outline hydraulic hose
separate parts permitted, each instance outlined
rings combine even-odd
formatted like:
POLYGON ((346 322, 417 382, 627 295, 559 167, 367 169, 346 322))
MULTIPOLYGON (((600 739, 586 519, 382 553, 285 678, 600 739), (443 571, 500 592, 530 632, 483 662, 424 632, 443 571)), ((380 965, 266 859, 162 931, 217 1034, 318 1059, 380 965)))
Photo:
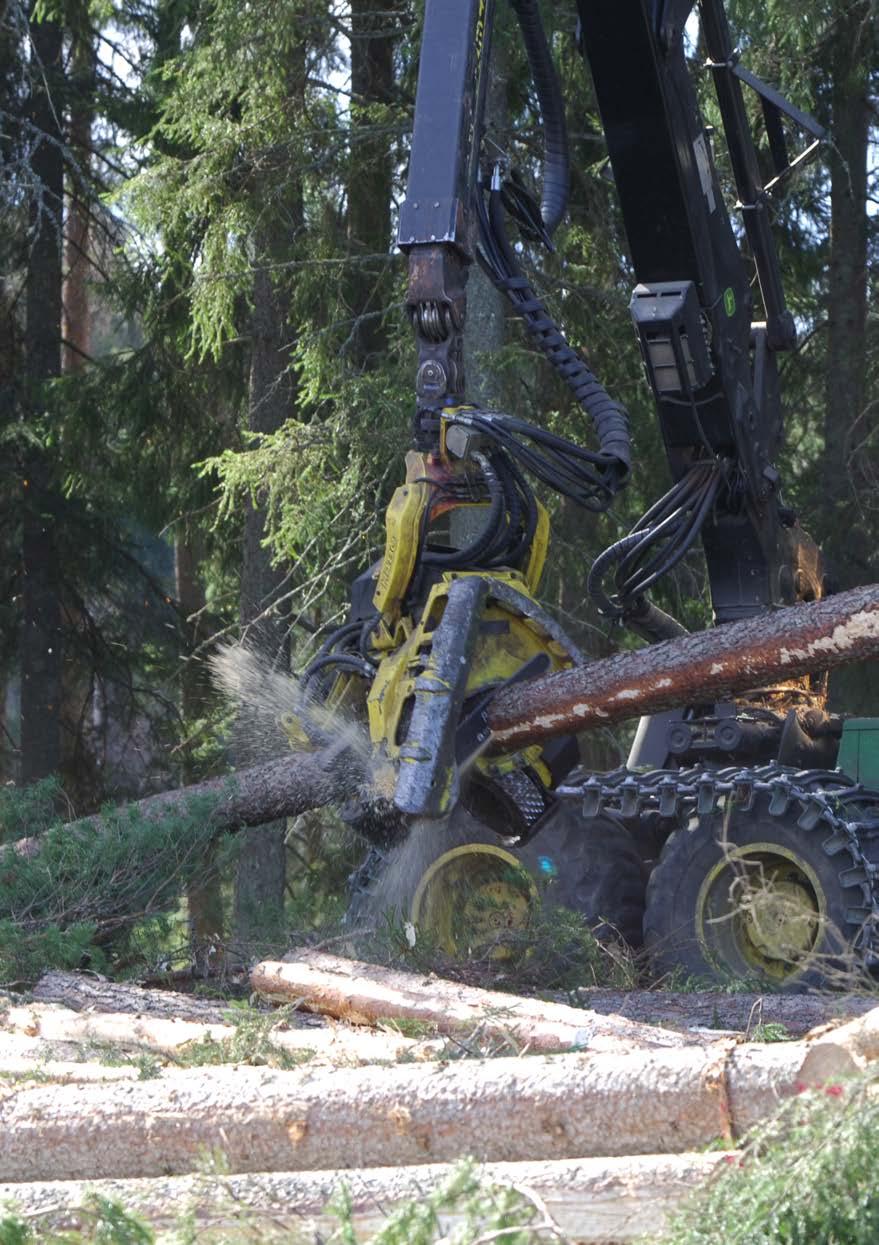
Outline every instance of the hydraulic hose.
POLYGON ((511 0, 518 19, 538 100, 543 127, 544 145, 541 214, 547 233, 552 236, 563 217, 567 207, 570 178, 570 168, 564 105, 559 79, 546 37, 537 0, 511 0))
POLYGON ((609 465, 614 464, 621 484, 627 476, 631 459, 631 451, 627 416, 620 404, 613 400, 579 355, 572 349, 523 274, 506 234, 501 195, 499 190, 492 189, 489 198, 489 210, 486 222, 494 255, 486 254, 490 272, 496 284, 505 290, 524 321, 529 332, 569 387, 594 424, 602 452, 607 455, 609 465))

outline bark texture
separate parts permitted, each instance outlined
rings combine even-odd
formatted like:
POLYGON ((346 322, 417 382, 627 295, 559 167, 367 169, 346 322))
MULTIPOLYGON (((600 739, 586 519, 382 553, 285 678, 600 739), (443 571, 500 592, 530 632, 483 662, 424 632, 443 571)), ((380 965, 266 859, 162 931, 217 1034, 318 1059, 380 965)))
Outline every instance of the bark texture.
POLYGON ((344 292, 353 321, 345 350, 356 371, 368 371, 379 365, 387 348, 387 334, 384 320, 392 274, 390 247, 390 220, 394 159, 389 110, 395 99, 394 48, 400 33, 401 0, 390 0, 378 7, 373 0, 352 0, 350 7, 351 37, 351 145, 347 184, 347 227, 349 254, 344 292))
MULTIPOLYGON (((193 657, 202 637, 202 620, 206 604, 205 592, 199 571, 201 549, 192 532, 183 528, 175 542, 175 577, 177 600, 185 621, 186 654, 180 677, 180 711, 184 724, 189 725, 205 713, 210 696, 206 683, 204 664, 193 657)), ((211 970, 223 971, 225 964, 225 952, 222 891, 220 879, 206 860, 204 878, 189 885, 187 892, 187 905, 192 966, 196 974, 207 975, 211 970)), ((184 784, 190 783, 197 777, 187 740, 183 750, 182 777, 184 784)))
POLYGON ((627 1049, 673 1047, 699 1043, 699 1039, 613 1016, 600 1016, 588 1010, 467 986, 430 976, 422 976, 319 953, 307 952, 291 961, 259 963, 251 972, 251 988, 268 998, 296 1003, 308 1009, 357 1024, 374 1024, 383 1019, 413 1021, 431 1026, 441 1033, 461 1035, 479 1026, 482 1033, 508 1038, 524 1049, 547 1052, 567 1050, 576 1047, 619 1053, 627 1049))
POLYGON ((505 689, 491 702, 488 712, 494 746, 507 751, 559 734, 580 731, 688 704, 711 703, 775 682, 785 681, 879 655, 879 586, 871 585, 807 604, 800 604, 598 661, 505 689))
MULTIPOLYGON (((346 741, 341 738, 336 745, 311 754, 295 754, 184 788, 156 794, 132 805, 144 818, 158 820, 171 813, 185 811, 192 800, 208 799, 212 804, 211 820, 218 834, 266 823, 281 817, 293 816, 341 798, 356 786, 357 778, 345 749, 346 741)), ((99 815, 68 823, 67 830, 70 834, 100 834, 102 823, 99 815)), ((32 856, 39 853, 40 838, 24 838, 3 848, 32 856)))
POLYGON ((69 173, 65 233, 65 268, 63 290, 63 348, 62 365, 65 372, 78 371, 89 360, 91 349, 91 314, 89 284, 91 273, 91 241, 90 198, 94 197, 90 184, 92 135, 95 107, 95 51, 91 30, 84 29, 73 32, 71 39, 71 67, 69 87, 69 110, 68 139, 72 161, 69 173))
MULTIPOLYGON (((876 577, 876 543, 871 530, 877 477, 877 418, 868 383, 868 237, 869 233, 868 174, 871 124, 876 123, 870 84, 877 54, 876 13, 866 0, 832 0, 826 63, 831 140, 826 147, 830 176, 830 238, 826 296, 827 340, 824 439, 822 482, 824 545, 830 574, 838 587, 846 588, 876 577)), ((842 671, 831 680, 831 699, 848 712, 873 713, 879 694, 879 673, 875 663, 842 671)))
MULTIPOLYGON (((28 420, 36 424, 42 417, 46 384, 59 375, 61 362, 61 324, 63 197, 63 136, 61 132, 62 32, 56 21, 38 19, 35 5, 31 4, 29 32, 31 59, 29 122, 36 139, 30 165, 36 182, 30 210, 31 238, 25 284, 26 331, 25 346, 25 400, 28 420)), ((60 713, 62 658, 62 613, 55 531, 57 503, 48 456, 39 446, 29 449, 21 468, 22 496, 21 777, 23 784, 57 773, 61 759, 60 713)))
MULTIPOLYGON (((173 1058, 200 1044, 230 1044, 236 1035, 236 1027, 227 1021, 207 1022, 168 1017, 99 1011, 75 1012, 60 1006, 39 1003, 11 1007, 0 1015, 0 1057, 3 1052, 3 1039, 26 1037, 34 1043, 31 1052, 31 1070, 39 1068, 39 1058, 73 1058, 98 1046, 126 1054, 147 1053, 173 1058)), ((417 1041, 397 1033, 349 1028, 345 1026, 305 1026, 279 1017, 265 1036, 266 1045, 278 1051, 331 1064, 348 1065, 394 1061, 400 1058, 425 1059, 439 1055, 442 1042, 417 1041)), ((241 1043, 240 1063, 249 1060, 246 1040, 241 1043)), ((265 1061, 261 1052, 252 1057, 265 1061)), ((233 1052, 229 1050, 229 1062, 233 1062, 233 1052)), ((272 1025, 270 1013, 265 1020, 272 1025)))
MULTIPOLYGON (((680 1152, 703 1147, 720 1137, 732 1142, 774 1111, 780 1101, 804 1089, 809 1042, 744 1046, 722 1041, 711 1046, 617 1054, 587 1053, 344 1069, 281 1071, 239 1066, 190 1071, 164 1079, 118 1084, 4 1089, 0 1103, 0 1134, 7 1140, 0 1154, 0 1180, 91 1179, 192 1173, 204 1152, 222 1151, 231 1172, 307 1171, 456 1161, 464 1153, 486 1162, 523 1162, 538 1151, 545 1160, 680 1152)), ((844 1043, 825 1037, 820 1073, 822 1082, 854 1074, 873 1045, 850 1033, 844 1043)), ((879 1028, 879 1014, 855 1024, 879 1028)))
MULTIPOLYGON (((193 1211, 199 1228, 231 1228, 244 1222, 261 1233, 259 1240, 283 1240, 286 1245, 310 1245, 338 1229, 338 1220, 324 1209, 344 1184, 352 1201, 353 1221, 359 1239, 378 1231, 398 1206, 432 1192, 451 1177, 455 1167, 432 1163, 416 1168, 386 1168, 244 1175, 171 1177, 90 1182, 52 1182, 0 1185, 0 1199, 45 1228, 87 1226, 87 1218, 76 1213, 91 1193, 120 1201, 131 1211, 146 1218, 156 1230, 173 1229, 183 1214, 193 1211)), ((692 1190, 740 1157, 734 1152, 487 1164, 478 1173, 482 1181, 528 1189, 540 1198, 569 1245, 593 1245, 631 1242, 660 1231, 667 1215, 692 1190)))
MULTIPOLYGON (((252 433, 272 434, 293 414, 295 399, 295 378, 291 365, 285 300, 273 280, 271 265, 279 239, 277 227, 266 227, 258 237, 254 279, 249 388, 249 428, 252 433)), ((258 500, 246 504, 242 560, 240 610, 243 638, 271 664, 284 671, 289 670, 289 647, 286 611, 278 602, 283 593, 284 569, 273 565, 272 553, 266 546, 266 509, 258 500)), ((234 938, 237 958, 247 959, 249 945, 264 933, 267 923, 278 922, 284 905, 286 874, 285 819, 250 825, 256 827, 246 834, 238 864, 234 896, 234 938)), ((296 191, 295 225, 301 226, 301 202, 296 191)))
POLYGON ((206 1000, 195 995, 160 989, 149 989, 134 985, 114 982, 89 974, 52 970, 43 975, 29 994, 35 1002, 58 1004, 75 1011, 98 1011, 156 1016, 161 1018, 190 1020, 202 1023, 223 1023, 225 1008, 221 1001, 206 1000))

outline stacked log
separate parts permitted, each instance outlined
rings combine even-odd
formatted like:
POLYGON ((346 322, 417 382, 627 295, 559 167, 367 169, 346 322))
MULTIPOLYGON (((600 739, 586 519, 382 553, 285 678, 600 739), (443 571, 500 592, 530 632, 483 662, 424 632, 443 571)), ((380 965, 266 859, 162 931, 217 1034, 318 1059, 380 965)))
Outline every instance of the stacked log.
POLYGON ((332 1060, 291 1069, 235 1063, 209 1067, 181 1067, 192 1027, 209 1030, 208 1041, 222 1043, 229 1018, 177 997, 164 1009, 160 993, 106 985, 107 1012, 99 1011, 103 984, 58 974, 41 982, 36 1002, 13 1002, 0 1016, 0 1200, 46 1226, 75 1226, 86 1214, 90 1191, 118 1198, 161 1229, 186 1210, 203 1226, 223 1228, 253 1215, 305 1241, 328 1226, 323 1207, 343 1185, 349 1190, 358 1240, 399 1204, 437 1189, 463 1154, 471 1156, 484 1180, 517 1185, 572 1243, 627 1242, 659 1227, 666 1212, 688 1192, 738 1158, 737 1146, 778 1104, 814 1085, 845 1099, 845 1079, 879 1060, 879 1008, 846 1023, 832 1022, 796 1041, 760 1044, 729 1033, 680 1031, 572 1006, 526 999, 308 952, 290 961, 261 963, 252 972, 254 989, 329 1018, 282 1030, 295 1042, 330 1033, 340 1045, 332 1060), (114 1049, 156 1056, 145 1080, 135 1063, 113 1068, 80 1059, 38 1061, 39 1050, 86 1053, 112 1042, 114 1049), (506 1035, 517 1054, 490 1058, 461 1057, 474 1033, 506 1035), (3 1042, 22 1064, 32 1059, 32 1077, 3 1069, 3 1042), (355 1041, 373 1043, 364 1066, 344 1065, 355 1041), (408 1021, 428 1033, 417 1041, 392 1030, 408 1021), (221 1155, 222 1176, 202 1174, 208 1155, 221 1155), (420 1044, 427 1061, 412 1061, 412 1048, 420 1044))

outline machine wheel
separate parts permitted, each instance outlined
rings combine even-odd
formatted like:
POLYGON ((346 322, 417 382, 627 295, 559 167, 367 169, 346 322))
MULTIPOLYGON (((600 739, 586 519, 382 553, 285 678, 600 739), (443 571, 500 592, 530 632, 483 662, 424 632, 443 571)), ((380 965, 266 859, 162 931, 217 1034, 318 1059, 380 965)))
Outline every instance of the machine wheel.
POLYGON ((451 835, 444 835, 428 859, 423 858, 408 901, 409 916, 414 926, 429 930, 441 947, 451 955, 487 948, 497 959, 506 954, 503 948, 529 926, 537 906, 566 908, 580 914, 600 939, 621 936, 635 948, 641 944, 645 885, 640 857, 626 829, 607 816, 586 823, 566 808, 560 808, 533 841, 520 848, 504 846, 495 835, 467 816, 460 818, 451 835))
POLYGON ((862 920, 862 876, 847 853, 828 854, 826 828, 807 832, 789 817, 770 815, 767 800, 758 797, 751 810, 728 813, 720 810, 671 833, 648 883, 643 937, 655 971, 660 973, 681 972, 698 979, 729 982, 744 979, 790 991, 825 984, 852 962, 852 949, 862 920))

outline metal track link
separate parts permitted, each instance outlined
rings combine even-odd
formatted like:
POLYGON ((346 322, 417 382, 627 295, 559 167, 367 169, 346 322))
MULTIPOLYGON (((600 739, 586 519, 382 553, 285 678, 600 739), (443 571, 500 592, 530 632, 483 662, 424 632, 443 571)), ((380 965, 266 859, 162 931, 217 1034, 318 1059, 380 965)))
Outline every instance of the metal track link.
POLYGON ((711 770, 700 767, 639 773, 623 769, 604 774, 590 774, 579 781, 576 775, 555 790, 559 799, 581 800, 583 817, 587 819, 610 813, 627 820, 654 813, 684 825, 693 817, 703 817, 727 810, 748 813, 759 793, 767 796, 770 816, 793 818, 804 833, 824 832, 823 850, 830 856, 847 853, 850 863, 839 873, 848 887, 860 886, 864 905, 850 919, 859 929, 854 948, 861 954, 866 968, 879 969, 879 792, 868 789, 836 770, 798 770, 774 763, 750 768, 733 767, 711 770))

